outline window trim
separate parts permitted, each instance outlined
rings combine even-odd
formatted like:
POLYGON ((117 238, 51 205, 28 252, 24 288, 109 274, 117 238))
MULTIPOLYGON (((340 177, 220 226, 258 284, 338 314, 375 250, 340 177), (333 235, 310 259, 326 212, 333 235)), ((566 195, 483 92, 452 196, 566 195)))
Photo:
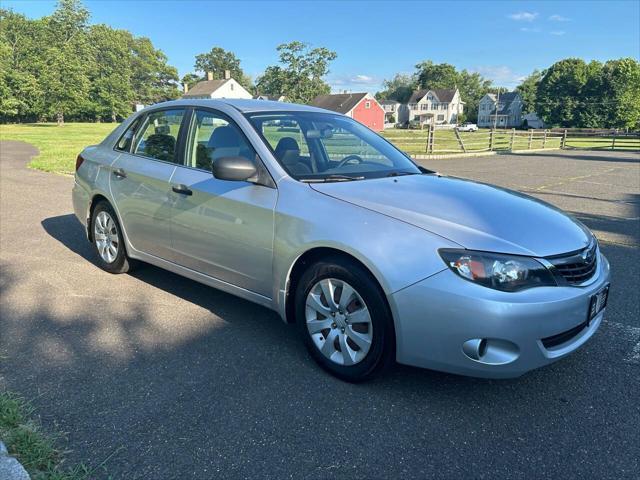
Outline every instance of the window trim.
POLYGON ((134 145, 140 132, 139 131, 140 126, 144 123, 149 115, 158 112, 170 110, 184 110, 185 113, 181 121, 180 127, 176 141, 176 147, 174 157, 182 153, 182 132, 184 129, 185 121, 190 114, 191 106, 180 106, 176 107, 170 107, 158 108, 141 113, 134 119, 132 121, 123 134, 138 120, 141 120, 141 124, 136 127, 136 131, 134 135, 134 139, 130 146, 129 151, 120 150, 116 148, 120 139, 114 144, 113 149, 116 152, 120 154, 127 154, 139 158, 158 162, 175 166, 180 166, 180 163, 173 161, 173 162, 137 154, 132 151, 134 145))
POLYGON ((180 156, 181 160, 176 166, 200 172, 208 173, 213 179, 218 180, 213 175, 212 171, 187 165, 189 154, 191 147, 188 143, 192 137, 197 111, 201 111, 213 113, 234 126, 238 131, 248 146, 250 146, 255 155, 256 166, 258 171, 259 182, 248 182, 269 188, 277 189, 277 185, 265 163, 259 154, 256 148, 236 121, 227 114, 212 107, 200 106, 188 106, 189 112, 188 123, 184 129, 184 134, 181 140, 180 156))

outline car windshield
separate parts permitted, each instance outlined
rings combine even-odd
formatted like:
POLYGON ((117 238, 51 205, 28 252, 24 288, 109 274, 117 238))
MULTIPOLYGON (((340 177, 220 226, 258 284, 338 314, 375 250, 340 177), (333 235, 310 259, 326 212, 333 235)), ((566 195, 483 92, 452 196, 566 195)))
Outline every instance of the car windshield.
POLYGON ((267 112, 247 115, 251 123, 271 149, 275 157, 283 168, 295 179, 308 182, 347 181, 398 175, 421 174, 420 170, 407 156, 381 137, 361 124, 348 117, 336 114, 309 112, 267 112))

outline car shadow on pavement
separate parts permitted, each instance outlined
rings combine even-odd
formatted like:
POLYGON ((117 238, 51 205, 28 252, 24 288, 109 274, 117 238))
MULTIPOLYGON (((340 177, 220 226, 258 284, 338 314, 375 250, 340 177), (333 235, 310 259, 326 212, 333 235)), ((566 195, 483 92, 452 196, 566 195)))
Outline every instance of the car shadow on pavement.
MULTIPOLYGON (((149 265, 120 280, 89 268, 80 271, 90 294, 76 298, 66 286, 64 266, 53 296, 32 294, 27 303, 12 300, 39 278, 25 280, 18 263, 6 260, 0 267, 0 291, 4 304, 0 340, 0 372, 9 388, 33 399, 47 426, 69 432, 70 462, 104 459, 117 452, 106 465, 111 478, 179 478, 187 471, 197 478, 210 478, 218 470, 226 477, 317 478, 336 477, 333 465, 339 465, 341 478, 426 477, 460 468, 460 457, 467 463, 479 462, 489 453, 495 469, 515 475, 529 471, 530 459, 539 455, 538 445, 570 445, 576 434, 592 439, 573 451, 576 475, 589 473, 591 466, 604 463, 620 469, 597 445, 607 442, 610 448, 626 449, 622 440, 633 436, 634 421, 606 422, 592 412, 617 412, 625 398, 633 404, 634 371, 614 361, 609 350, 614 340, 605 325, 589 344, 563 361, 516 379, 503 381, 474 379, 403 366, 374 381, 357 385, 344 383, 322 372, 308 357, 293 325, 286 325, 270 310, 149 265), (112 298, 118 282, 128 284, 121 298, 112 298), (606 378, 607 388, 593 388, 606 378)), ((68 249, 92 264, 96 257, 74 215, 63 215, 42 220, 43 230, 68 249)), ((610 317, 634 307, 622 289, 612 289, 610 317)), ((607 255, 619 262, 628 257, 628 249, 609 244, 607 255)), ((623 358, 626 343, 617 355, 623 358)))
POLYGON ((579 150, 557 150, 546 153, 542 152, 525 153, 527 152, 509 152, 508 155, 515 157, 548 157, 559 158, 566 157, 571 160, 586 161, 592 161, 618 163, 640 163, 640 152, 634 151, 623 151, 615 150, 616 156, 610 155, 606 155, 606 153, 615 153, 610 151, 603 151, 603 154, 598 154, 598 152, 593 150, 583 151, 582 155, 579 150))

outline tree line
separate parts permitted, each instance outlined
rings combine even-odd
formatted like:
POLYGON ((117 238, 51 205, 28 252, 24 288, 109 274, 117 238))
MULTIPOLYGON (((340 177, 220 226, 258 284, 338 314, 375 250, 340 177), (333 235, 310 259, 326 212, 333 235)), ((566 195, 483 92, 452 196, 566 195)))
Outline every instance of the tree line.
MULTIPOLYGON (((130 115, 135 104, 147 105, 180 97, 184 83, 190 88, 212 71, 214 78, 223 78, 226 71, 253 94, 285 95, 290 102, 309 103, 318 95, 330 93, 330 87, 325 80, 331 63, 337 56, 336 52, 297 41, 277 46, 279 63, 268 67, 254 81, 242 70, 240 58, 218 46, 195 56, 194 71, 179 78, 176 68, 168 64, 167 56, 152 44, 151 40, 103 24, 89 25, 90 13, 79 0, 59 0, 54 13, 39 19, 31 19, 7 9, 0 9, 0 121, 41 121, 46 120, 117 121, 130 115)), ((535 112, 550 126, 575 127, 640 128, 640 63, 632 58, 587 63, 579 58, 557 61, 546 70, 532 72, 516 89, 524 99, 524 113, 535 112)), ((459 120, 477 121, 478 105, 484 94, 507 91, 478 73, 459 69, 452 65, 428 60, 416 64, 414 74, 398 74, 383 83, 384 90, 376 93, 378 100, 393 99, 405 104, 417 88, 439 89, 458 88, 465 105, 465 114, 459 120)))
MULTIPOLYGON (((523 113, 535 112, 550 126, 588 128, 614 128, 640 130, 640 63, 632 58, 623 58, 602 63, 597 61, 587 63, 581 59, 570 58, 559 61, 544 71, 535 71, 521 82, 516 88, 523 99, 523 113)), ((479 102, 485 94, 503 92, 508 89, 493 85, 491 81, 476 72, 458 70, 452 65, 446 63, 436 64, 431 61, 425 61, 417 64, 414 74, 396 74, 392 79, 383 81, 384 89, 375 95, 379 100, 390 99, 406 103, 416 89, 433 89, 458 88, 462 99, 465 103, 465 114, 459 121, 477 121, 479 102)))
POLYGON ((0 9, 0 118, 5 121, 73 120, 86 121, 114 121, 130 115, 134 103, 149 104, 178 97, 179 92, 177 88, 178 74, 176 69, 168 64, 166 55, 154 47, 149 38, 133 36, 129 31, 114 29, 106 25, 89 25, 89 11, 77 0, 60 0, 52 15, 33 20, 10 10, 0 9))

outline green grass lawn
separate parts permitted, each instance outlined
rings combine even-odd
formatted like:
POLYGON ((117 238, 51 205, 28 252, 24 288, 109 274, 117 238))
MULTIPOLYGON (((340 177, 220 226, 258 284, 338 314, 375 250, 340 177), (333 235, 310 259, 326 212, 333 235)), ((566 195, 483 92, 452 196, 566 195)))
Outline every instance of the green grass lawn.
MULTIPOLYGON (((111 123, 68 123, 62 126, 50 123, 41 124, 22 124, 0 125, 0 140, 21 140, 32 144, 40 150, 40 154, 31 161, 30 167, 46 171, 73 175, 76 156, 86 146, 98 143, 118 125, 111 123)), ((413 155, 426 153, 427 130, 391 130, 382 131, 382 135, 402 150, 413 155)), ((433 154, 463 152, 453 130, 435 130, 433 154)), ((476 132, 464 132, 460 134, 468 153, 487 151, 489 144, 489 129, 476 132)), ((566 146, 571 148, 610 149, 612 142, 612 137, 569 137, 566 146)), ((560 144, 560 136, 549 136, 544 144, 542 132, 537 131, 529 148, 534 149, 545 148, 558 148, 560 144)), ((640 139, 617 137, 616 142, 616 150, 640 150, 640 139)), ((511 131, 495 133, 494 148, 498 150, 508 150, 511 143, 511 131)), ((296 132, 292 132, 274 127, 265 131, 265 136, 274 145, 284 136, 296 136, 296 132)), ((529 146, 529 133, 524 131, 517 131, 512 147, 517 150, 526 150, 529 146)), ((336 135, 334 153, 352 154, 347 145, 338 145, 340 139, 336 135)), ((303 141, 299 141, 304 155, 307 147, 303 141)))
POLYGON ((35 418, 35 413, 33 407, 23 399, 13 394, 5 392, 0 392, 0 437, 7 447, 10 455, 18 459, 28 472, 33 480, 77 480, 89 478, 93 474, 91 470, 82 465, 74 467, 65 467, 62 453, 55 446, 55 439, 43 432, 40 424, 35 418))
POLYGON ((17 140, 27 142, 34 145, 40 150, 40 154, 31 160, 30 167, 46 171, 65 174, 74 174, 76 157, 84 147, 98 143, 104 139, 117 125, 113 123, 67 123, 61 126, 54 123, 40 123, 38 124, 20 124, 0 125, 0 140, 17 140))

